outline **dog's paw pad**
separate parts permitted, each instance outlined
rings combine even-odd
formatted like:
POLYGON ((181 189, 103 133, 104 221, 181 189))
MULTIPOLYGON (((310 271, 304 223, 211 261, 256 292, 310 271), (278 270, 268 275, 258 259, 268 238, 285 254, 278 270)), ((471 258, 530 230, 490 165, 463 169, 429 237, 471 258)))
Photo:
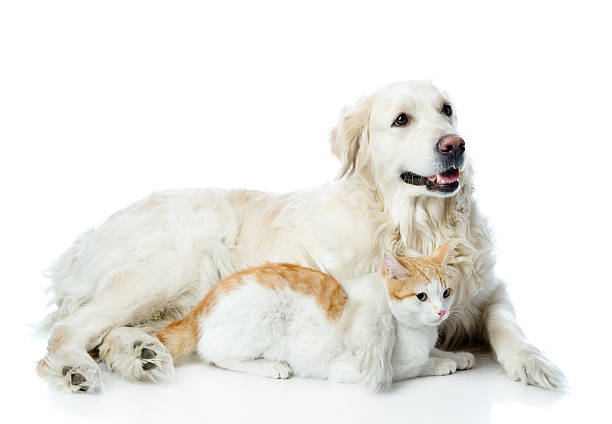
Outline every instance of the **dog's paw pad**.
POLYGON ((73 385, 78 385, 87 380, 86 379, 83 375, 82 375, 78 373, 72 373, 70 378, 72 386, 73 385))
POLYGON ((151 362, 145 362, 142 364, 142 368, 147 371, 152 369, 156 367, 156 364, 155 364, 151 362))
POLYGON ((134 352, 139 360, 141 361, 141 366, 143 370, 148 371, 152 369, 157 367, 157 364, 151 361, 159 355, 156 351, 159 347, 152 343, 146 343, 140 340, 133 343, 134 352))
POLYGON ((99 377, 97 369, 87 369, 82 367, 64 366, 61 371, 66 383, 65 383, 71 393, 84 393, 93 392, 95 387, 99 384, 99 377))
POLYGON ((166 369, 173 366, 172 358, 171 357, 165 348, 158 340, 152 341, 143 341, 139 340, 133 343, 133 346, 135 358, 140 363, 140 367, 145 373, 138 374, 137 379, 160 379, 159 374, 165 375, 172 372, 166 369), (157 375, 148 375, 154 373, 157 375), (158 370, 161 366, 162 370, 158 370))
POLYGON ((158 355, 152 350, 147 348, 143 348, 141 354, 141 358, 144 359, 151 359, 158 355))

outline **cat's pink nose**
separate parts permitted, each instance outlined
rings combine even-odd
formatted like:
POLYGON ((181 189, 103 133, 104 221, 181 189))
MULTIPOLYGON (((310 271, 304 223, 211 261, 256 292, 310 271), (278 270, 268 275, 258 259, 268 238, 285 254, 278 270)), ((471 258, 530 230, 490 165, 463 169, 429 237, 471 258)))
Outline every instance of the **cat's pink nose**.
POLYGON ((439 317, 443 317, 445 314, 446 312, 447 311, 442 309, 438 311, 438 313, 439 317))

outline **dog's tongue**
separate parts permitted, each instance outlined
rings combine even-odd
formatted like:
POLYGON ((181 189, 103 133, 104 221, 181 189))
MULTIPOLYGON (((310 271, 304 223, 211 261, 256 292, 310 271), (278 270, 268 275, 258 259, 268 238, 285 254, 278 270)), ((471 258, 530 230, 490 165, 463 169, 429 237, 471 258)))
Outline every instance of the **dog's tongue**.
POLYGON ((458 179, 459 175, 459 170, 456 168, 452 168, 440 174, 435 174, 437 175, 427 177, 429 181, 433 182, 437 184, 449 184, 454 182, 458 179))

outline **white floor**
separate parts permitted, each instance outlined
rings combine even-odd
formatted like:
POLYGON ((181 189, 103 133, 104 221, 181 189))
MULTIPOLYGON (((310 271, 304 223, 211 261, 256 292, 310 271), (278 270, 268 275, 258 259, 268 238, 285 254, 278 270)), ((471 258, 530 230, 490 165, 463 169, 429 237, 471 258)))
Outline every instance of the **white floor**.
POLYGON ((99 422, 103 423, 144 422, 250 422, 316 423, 321 422, 372 423, 398 421, 404 422, 467 423, 512 422, 576 422, 585 418, 603 420, 604 393, 595 394, 574 386, 573 393, 564 395, 518 384, 507 379, 495 362, 486 357, 479 357, 475 368, 446 377, 421 378, 395 384, 388 393, 374 394, 358 386, 303 379, 275 380, 230 372, 201 364, 194 356, 178 364, 175 383, 159 385, 127 382, 110 373, 103 367, 104 392, 94 395, 66 395, 52 391, 34 374, 34 355, 44 352, 44 341, 31 339, 22 333, 18 352, 5 370, 3 387, 10 388, 9 403, 2 407, 3 415, 24 422, 68 423, 99 422), (29 345, 22 351, 23 344, 29 345))

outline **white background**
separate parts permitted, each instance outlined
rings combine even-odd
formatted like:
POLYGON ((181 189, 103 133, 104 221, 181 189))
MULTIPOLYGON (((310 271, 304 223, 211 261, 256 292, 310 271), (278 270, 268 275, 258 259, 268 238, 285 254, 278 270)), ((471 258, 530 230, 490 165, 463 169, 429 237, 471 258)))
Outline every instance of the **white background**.
POLYGON ((2 293, 1 384, 0 415, 22 422, 286 422, 536 422, 606 421, 611 363, 606 319, 610 301, 610 173, 612 101, 609 14, 598 2, 582 1, 571 7, 561 2, 479 2, 303 2, 223 2, 223 6, 181 1, 34 2, 25 0, 0 3, 0 148, 2 293), (518 316, 528 337, 565 371, 573 389, 568 396, 522 386, 505 378, 496 364, 481 357, 473 370, 442 378, 422 378, 395 385, 390 393, 375 396, 355 386, 308 380, 273 381, 209 368, 195 361, 179 366, 175 384, 157 386, 124 382, 104 371, 104 394, 72 397, 53 392, 34 374, 34 362, 44 355, 45 340, 32 338, 30 326, 45 314, 43 270, 83 231, 102 222, 111 213, 157 189, 199 186, 240 187, 277 191, 303 189, 333 179, 339 166, 328 150, 327 139, 341 108, 382 85, 403 79, 431 79, 454 97, 461 131, 474 164, 479 204, 495 227, 499 250, 498 273, 508 281, 518 316))

